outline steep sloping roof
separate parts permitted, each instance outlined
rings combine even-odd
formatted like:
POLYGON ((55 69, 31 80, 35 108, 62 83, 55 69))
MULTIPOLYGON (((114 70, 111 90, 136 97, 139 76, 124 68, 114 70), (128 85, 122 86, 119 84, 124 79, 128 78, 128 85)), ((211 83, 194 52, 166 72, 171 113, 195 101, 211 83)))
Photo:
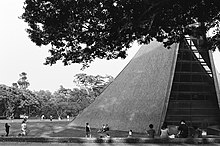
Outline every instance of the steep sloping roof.
POLYGON ((111 129, 117 130, 121 130, 126 131, 130 129, 137 132, 144 132, 148 125, 152 123, 155 127, 156 130, 158 130, 162 118, 164 118, 161 113, 164 113, 164 107, 171 87, 172 77, 174 69, 174 64, 177 53, 178 44, 174 44, 170 49, 163 48, 163 44, 154 41, 147 45, 142 46, 135 56, 115 79, 97 99, 76 118, 69 126, 84 126, 87 121, 90 125, 92 127, 100 128, 102 124, 108 124, 111 129))
POLYGON ((211 66, 213 73, 215 88, 218 102, 219 109, 220 107, 220 76, 216 68, 215 69, 215 64, 214 63, 212 51, 210 50, 209 52, 209 56, 211 64, 211 66))

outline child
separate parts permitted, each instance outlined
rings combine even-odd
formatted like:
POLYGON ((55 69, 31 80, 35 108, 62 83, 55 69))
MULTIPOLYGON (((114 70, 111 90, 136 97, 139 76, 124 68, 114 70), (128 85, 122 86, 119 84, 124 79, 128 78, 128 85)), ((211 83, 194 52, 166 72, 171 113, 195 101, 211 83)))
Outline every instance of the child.
POLYGON ((155 131, 153 128, 153 124, 150 124, 149 127, 151 129, 147 130, 148 137, 150 138, 154 138, 156 132, 155 131))
POLYGON ((25 121, 22 121, 21 128, 21 136, 23 136, 27 135, 27 125, 25 121))
POLYGON ((129 130, 128 135, 128 137, 132 137, 132 130, 129 130))

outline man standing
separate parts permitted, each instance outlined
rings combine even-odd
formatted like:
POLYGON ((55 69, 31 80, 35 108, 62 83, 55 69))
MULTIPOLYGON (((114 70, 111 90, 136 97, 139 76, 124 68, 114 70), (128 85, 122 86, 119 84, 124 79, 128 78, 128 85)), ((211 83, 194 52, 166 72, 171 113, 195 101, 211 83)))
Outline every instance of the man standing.
POLYGON ((91 130, 89 124, 90 123, 86 123, 85 130, 86 134, 86 138, 87 137, 91 138, 91 130))
POLYGON ((11 124, 5 123, 5 127, 6 135, 7 137, 9 135, 9 131, 10 125, 11 124))

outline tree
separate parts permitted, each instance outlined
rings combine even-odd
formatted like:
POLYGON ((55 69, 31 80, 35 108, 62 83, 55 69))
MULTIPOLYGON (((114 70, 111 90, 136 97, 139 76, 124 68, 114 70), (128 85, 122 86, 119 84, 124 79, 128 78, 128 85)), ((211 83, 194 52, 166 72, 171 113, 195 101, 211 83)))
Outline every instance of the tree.
POLYGON ((47 117, 49 117, 51 114, 51 100, 53 97, 52 93, 51 92, 47 90, 48 91, 41 90, 40 91, 36 91, 35 90, 34 95, 35 93, 38 98, 39 102, 40 109, 39 107, 39 112, 36 114, 41 115, 42 115, 42 114, 46 116, 47 117))
POLYGON ((40 102, 39 98, 36 94, 31 91, 26 89, 27 90, 20 90, 22 94, 21 97, 20 102, 19 109, 23 114, 27 114, 29 116, 35 116, 37 115, 39 110, 40 110, 40 102))
POLYGON ((73 81, 76 85, 77 86, 81 88, 79 89, 84 89, 86 90, 88 95, 89 95, 93 92, 97 92, 96 95, 96 96, 99 95, 106 86, 113 81, 113 77, 108 75, 105 76, 105 77, 98 75, 97 76, 89 75, 83 73, 79 73, 74 76, 74 80, 73 81))
POLYGON ((220 15, 220 0, 191 0, 189 1, 177 0, 98 0, 94 1, 90 0, 25 0, 24 7, 25 12, 22 14, 21 18, 28 23, 29 27, 27 31, 31 40, 38 46, 51 44, 51 48, 50 50, 51 56, 47 57, 45 64, 54 64, 61 59, 65 66, 74 63, 83 63, 84 67, 96 58, 115 59, 119 57, 125 58, 127 50, 135 40, 142 44, 142 43, 147 44, 155 38, 158 42, 163 42, 166 47, 168 47, 172 44, 181 41, 184 37, 186 35, 203 37, 205 48, 215 49, 215 48, 220 46, 220 31, 219 27, 220 15), (215 34, 211 37, 207 37, 206 34, 209 30, 214 28, 215 34))
POLYGON ((25 113, 29 115, 30 116, 31 114, 35 114, 36 112, 39 108, 39 101, 37 96, 29 90, 25 90, 12 87, 9 87, 5 85, 0 85, 0 100, 4 101, 3 102, 2 113, 0 113, 6 116, 7 117, 11 117, 13 114, 15 117, 19 117, 20 115, 25 113))
POLYGON ((27 73, 23 72, 20 74, 19 73, 20 78, 17 82, 20 87, 20 89, 27 89, 30 84, 27 80, 27 73))

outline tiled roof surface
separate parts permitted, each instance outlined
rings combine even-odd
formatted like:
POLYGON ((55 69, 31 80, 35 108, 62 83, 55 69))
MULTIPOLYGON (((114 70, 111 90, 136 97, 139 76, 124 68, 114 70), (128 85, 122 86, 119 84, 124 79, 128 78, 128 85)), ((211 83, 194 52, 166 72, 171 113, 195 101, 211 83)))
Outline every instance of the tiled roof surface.
POLYGON ((86 122, 89 122, 91 127, 95 127, 96 128, 100 127, 104 124, 108 124, 111 129, 127 131, 131 129, 136 132, 144 132, 148 126, 148 125, 152 123, 157 131, 159 128, 160 122, 164 105, 165 99, 167 95, 168 85, 171 79, 171 74, 172 70, 171 67, 174 62, 175 57, 178 44, 174 44, 170 49, 163 48, 163 44, 156 42, 152 42, 148 45, 142 46, 138 52, 128 64, 102 94, 87 108, 68 126, 74 125, 80 126, 84 126, 86 122))

